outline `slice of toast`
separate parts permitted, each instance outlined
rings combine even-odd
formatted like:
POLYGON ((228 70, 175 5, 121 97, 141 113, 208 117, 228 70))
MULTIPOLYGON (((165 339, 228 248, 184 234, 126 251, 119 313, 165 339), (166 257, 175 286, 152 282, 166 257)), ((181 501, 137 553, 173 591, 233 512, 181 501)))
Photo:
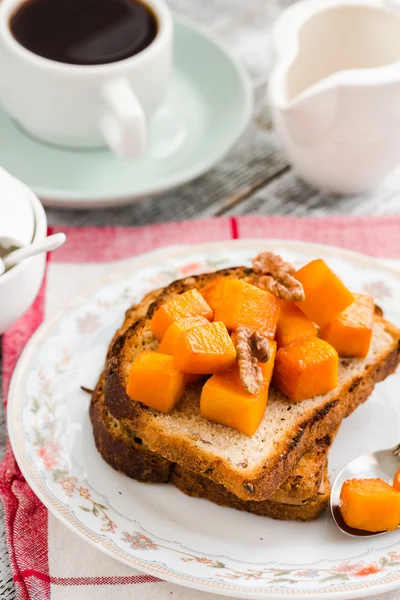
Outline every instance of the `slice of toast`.
MULTIPOLYGON (((99 451, 104 455, 105 460, 115 468, 140 481, 168 481, 171 473, 171 467, 173 463, 150 451, 138 434, 127 423, 121 424, 104 408, 104 396, 102 392, 104 385, 104 373, 99 380, 94 397, 93 403, 100 397, 102 415, 94 419, 95 436, 99 451), (109 432, 117 430, 126 429, 125 434, 122 438, 126 445, 122 446, 103 429, 107 423, 109 432), (127 440, 134 440, 133 445, 136 450, 141 451, 141 455, 136 461, 130 459, 130 455, 132 444, 126 444, 127 440), (144 456, 148 457, 148 461, 144 460, 144 456)), ((336 432, 334 432, 317 441, 314 449, 301 457, 293 475, 288 477, 274 493, 272 497, 276 502, 295 504, 300 504, 316 495, 323 479, 324 468, 327 462, 327 454, 336 432)), ((131 306, 126 312, 124 321, 114 336, 108 351, 109 356, 115 339, 139 319, 145 316, 149 306, 159 295, 163 290, 153 290, 145 296, 140 304, 131 306)), ((100 412, 100 408, 95 406, 92 410, 100 412)))
MULTIPOLYGON (((178 466, 149 450, 137 433, 124 427, 108 410, 104 405, 104 375, 102 374, 92 396, 90 412, 96 446, 103 457, 112 467, 139 481, 146 482, 166 483, 174 479, 174 475, 178 466)), ((333 440, 332 436, 327 435, 322 440, 318 440, 315 449, 302 457, 293 473, 275 492, 271 498, 274 502, 280 504, 301 505, 316 496, 321 485, 326 468, 328 451, 333 440)), ((176 478, 177 487, 182 486, 181 479, 176 478)), ((179 474, 184 471, 179 467, 179 474)), ((199 480, 206 478, 199 475, 199 480)), ((231 495, 225 490, 227 497, 231 495)))
POLYGON ((369 397, 376 383, 383 380, 397 368, 400 356, 400 331, 381 317, 376 315, 370 352, 365 359, 341 359, 339 369, 339 385, 333 392, 294 404, 271 386, 265 416, 256 433, 251 437, 224 426, 209 421, 200 416, 199 405, 200 384, 189 386, 183 399, 172 413, 165 414, 150 409, 130 399, 125 392, 130 365, 137 355, 145 349, 156 350, 158 344, 150 329, 151 318, 159 306, 168 299, 191 288, 200 288, 213 279, 223 277, 251 280, 254 272, 244 267, 180 279, 163 290, 150 305, 145 316, 120 332, 113 344, 107 361, 105 385, 105 406, 124 426, 137 433, 151 451, 195 473, 205 475, 226 488, 241 499, 261 501, 271 497, 275 491, 291 474, 303 454, 313 449, 317 440, 336 431, 342 420, 369 397))
POLYGON ((102 375, 92 397, 90 408, 90 413, 96 446, 102 456, 112 467, 141 482, 166 483, 170 482, 187 495, 206 499, 223 506, 227 506, 258 515, 283 520, 300 520, 305 521, 317 518, 327 506, 330 490, 326 458, 330 442, 329 438, 320 441, 317 451, 306 455, 301 459, 295 472, 275 493, 271 499, 260 502, 240 500, 222 486, 213 482, 206 477, 192 473, 152 452, 137 436, 128 435, 104 406, 103 381, 102 375), (319 462, 318 455, 323 456, 323 465, 319 462), (313 496, 304 498, 306 491, 313 496), (317 471, 313 472, 317 465, 317 471))

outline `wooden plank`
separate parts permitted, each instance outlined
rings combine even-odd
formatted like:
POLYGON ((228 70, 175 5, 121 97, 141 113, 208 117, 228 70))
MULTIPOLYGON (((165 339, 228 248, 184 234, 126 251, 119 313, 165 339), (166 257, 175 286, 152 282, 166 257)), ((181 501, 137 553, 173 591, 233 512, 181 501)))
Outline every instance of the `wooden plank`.
POLYGON ((274 214, 298 216, 320 216, 353 214, 351 215, 394 214, 400 213, 400 169, 397 169, 379 185, 371 191, 358 195, 340 196, 332 194, 326 194, 313 188, 296 176, 292 170, 287 170, 282 176, 268 183, 251 194, 239 204, 232 207, 228 206, 224 214, 236 215, 253 213, 264 214, 274 214))

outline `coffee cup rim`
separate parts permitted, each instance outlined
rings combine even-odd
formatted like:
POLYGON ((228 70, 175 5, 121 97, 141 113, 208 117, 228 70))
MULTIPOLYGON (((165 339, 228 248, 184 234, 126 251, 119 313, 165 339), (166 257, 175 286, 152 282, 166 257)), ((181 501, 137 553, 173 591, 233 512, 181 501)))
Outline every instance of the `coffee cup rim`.
POLYGON ((172 15, 170 10, 164 0, 143 0, 153 11, 157 19, 158 25, 157 33, 154 39, 148 46, 138 53, 134 55, 116 62, 91 65, 80 65, 58 62, 36 54, 23 46, 15 39, 11 32, 9 24, 11 16, 16 9, 25 2, 30 0, 2 0, 0 3, 0 37, 10 50, 34 67, 43 69, 56 71, 77 76, 81 75, 86 76, 90 73, 94 74, 103 75, 109 73, 116 73, 125 69, 133 64, 139 65, 142 61, 146 60, 156 53, 165 40, 171 37, 173 28, 172 15))

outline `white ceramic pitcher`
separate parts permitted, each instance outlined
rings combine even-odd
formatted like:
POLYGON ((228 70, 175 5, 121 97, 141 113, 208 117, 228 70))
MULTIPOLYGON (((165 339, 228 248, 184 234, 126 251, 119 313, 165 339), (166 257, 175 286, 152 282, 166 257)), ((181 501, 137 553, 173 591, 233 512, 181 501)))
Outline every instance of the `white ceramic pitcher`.
POLYGON ((270 78, 268 94, 274 122, 290 161, 300 175, 312 184, 327 191, 342 193, 357 193, 371 188, 395 167, 400 164, 400 12, 396 12, 396 4, 374 0, 303 0, 288 8, 277 21, 272 32, 272 39, 277 61, 270 78))

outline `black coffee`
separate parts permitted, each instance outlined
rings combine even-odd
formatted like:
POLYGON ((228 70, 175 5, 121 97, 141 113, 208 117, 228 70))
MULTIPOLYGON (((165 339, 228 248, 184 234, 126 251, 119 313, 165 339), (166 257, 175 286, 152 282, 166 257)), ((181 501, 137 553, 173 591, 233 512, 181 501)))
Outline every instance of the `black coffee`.
POLYGON ((25 0, 10 18, 10 28, 13 36, 25 48, 38 55, 59 62, 80 65, 92 65, 110 63, 122 60, 137 54, 151 44, 157 33, 157 21, 151 9, 137 0, 25 0))

